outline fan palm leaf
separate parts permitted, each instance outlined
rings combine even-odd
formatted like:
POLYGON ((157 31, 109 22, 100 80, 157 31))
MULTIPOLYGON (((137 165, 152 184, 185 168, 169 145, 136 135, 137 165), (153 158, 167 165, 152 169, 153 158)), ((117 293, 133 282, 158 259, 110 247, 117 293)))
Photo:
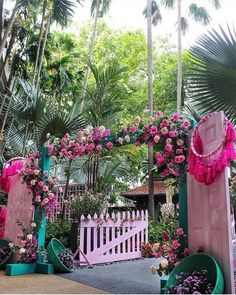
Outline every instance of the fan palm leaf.
POLYGON ((188 83, 188 91, 191 99, 200 111, 204 113, 209 112, 223 110, 228 117, 236 124, 236 34, 234 28, 232 31, 229 27, 226 32, 221 26, 219 31, 213 30, 199 38, 196 45, 191 48, 190 64, 192 72, 189 76, 188 83))

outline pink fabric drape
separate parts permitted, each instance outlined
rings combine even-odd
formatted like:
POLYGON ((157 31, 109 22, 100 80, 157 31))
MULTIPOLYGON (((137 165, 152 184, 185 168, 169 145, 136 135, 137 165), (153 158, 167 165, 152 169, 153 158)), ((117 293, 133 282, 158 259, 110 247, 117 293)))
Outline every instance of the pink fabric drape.
POLYGON ((3 239, 4 238, 5 228, 6 222, 7 212, 7 208, 6 206, 2 206, 1 208, 0 206, 0 239, 3 239))

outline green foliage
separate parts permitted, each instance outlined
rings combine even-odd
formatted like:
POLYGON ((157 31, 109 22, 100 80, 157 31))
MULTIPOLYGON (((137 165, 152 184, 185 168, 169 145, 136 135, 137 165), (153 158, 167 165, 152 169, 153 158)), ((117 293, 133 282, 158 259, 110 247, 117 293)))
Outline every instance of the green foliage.
POLYGON ((74 221, 80 221, 81 216, 84 215, 86 218, 89 213, 92 217, 95 213, 100 214, 101 212, 103 202, 101 194, 96 194, 92 192, 87 191, 81 196, 75 196, 72 200, 68 202, 67 207, 71 209, 71 216, 74 221))
POLYGON ((230 29, 225 30, 220 26, 220 32, 214 30, 200 37, 197 42, 196 45, 191 48, 191 52, 190 61, 193 72, 189 74, 189 80, 188 89, 194 108, 198 110, 201 115, 203 115, 209 112, 218 111, 222 110, 232 122, 236 123, 236 78, 235 74, 236 68, 236 36, 235 31, 230 29))
POLYGON ((178 220, 174 219, 169 219, 169 220, 157 222, 156 220, 152 220, 149 222, 148 233, 149 243, 153 243, 160 242, 162 239, 162 232, 166 230, 167 234, 174 233, 172 232, 176 233, 177 228, 179 227, 179 223, 178 220))
POLYGON ((55 220, 57 221, 48 221, 47 225, 46 236, 46 245, 49 243, 52 238, 55 238, 59 240, 65 247, 69 247, 69 239, 70 235, 71 225, 69 221, 64 219, 63 220, 59 219, 55 220))

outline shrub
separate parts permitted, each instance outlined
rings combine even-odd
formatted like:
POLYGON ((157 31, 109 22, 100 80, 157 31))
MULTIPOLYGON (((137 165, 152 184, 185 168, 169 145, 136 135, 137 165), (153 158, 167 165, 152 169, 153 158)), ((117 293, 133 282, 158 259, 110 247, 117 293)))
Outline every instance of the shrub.
POLYGON ((46 245, 49 243, 52 238, 55 238, 59 240, 65 247, 69 247, 70 231, 71 225, 69 221, 68 220, 64 220, 58 219, 57 220, 53 222, 51 221, 48 222, 46 234, 46 245))
POLYGON ((164 231, 168 233, 169 234, 176 232, 177 228, 179 227, 179 223, 178 220, 173 218, 174 219, 165 220, 158 222, 154 220, 151 220, 149 223, 148 233, 149 243, 153 243, 160 242, 162 239, 162 232, 164 231))

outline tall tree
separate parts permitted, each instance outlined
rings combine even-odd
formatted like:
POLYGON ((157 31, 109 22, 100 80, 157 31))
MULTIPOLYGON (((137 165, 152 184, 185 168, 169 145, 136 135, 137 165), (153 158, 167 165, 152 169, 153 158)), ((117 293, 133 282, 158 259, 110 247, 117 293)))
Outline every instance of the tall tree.
MULTIPOLYGON (((147 0, 147 26, 148 48, 148 105, 150 113, 150 115, 153 115, 153 57, 152 30, 152 2, 151 0, 147 0)), ((153 218, 155 217, 154 202, 154 181, 153 168, 154 160, 153 147, 152 145, 148 145, 148 171, 149 179, 148 177, 149 189, 149 199, 148 206, 150 217, 153 218)))
POLYGON ((108 11, 110 6, 111 0, 92 0, 91 7, 91 15, 94 19, 93 29, 91 37, 90 46, 89 57, 88 64, 86 70, 84 83, 82 93, 82 95, 79 101, 78 100, 74 106, 74 112, 77 113, 78 109, 81 114, 84 106, 84 100, 89 79, 90 71, 90 67, 89 65, 93 63, 93 56, 95 41, 96 41, 97 27, 99 17, 103 17, 108 11))
MULTIPOLYGON (((177 90, 177 111, 179 112, 181 111, 181 107, 183 103, 182 100, 182 56, 181 58, 182 52, 182 33, 184 34, 188 28, 188 20, 183 16, 182 15, 182 4, 183 0, 161 0, 161 3, 167 8, 174 8, 174 7, 177 1, 177 23, 178 27, 177 34, 178 36, 177 40, 178 44, 178 67, 177 90)), ((211 22, 211 17, 205 7, 199 6, 195 3, 191 3, 188 7, 188 14, 192 17, 194 21, 201 23, 203 25, 207 25, 211 22)), ((215 8, 218 9, 220 8, 220 0, 210 0, 210 1, 215 8)))

